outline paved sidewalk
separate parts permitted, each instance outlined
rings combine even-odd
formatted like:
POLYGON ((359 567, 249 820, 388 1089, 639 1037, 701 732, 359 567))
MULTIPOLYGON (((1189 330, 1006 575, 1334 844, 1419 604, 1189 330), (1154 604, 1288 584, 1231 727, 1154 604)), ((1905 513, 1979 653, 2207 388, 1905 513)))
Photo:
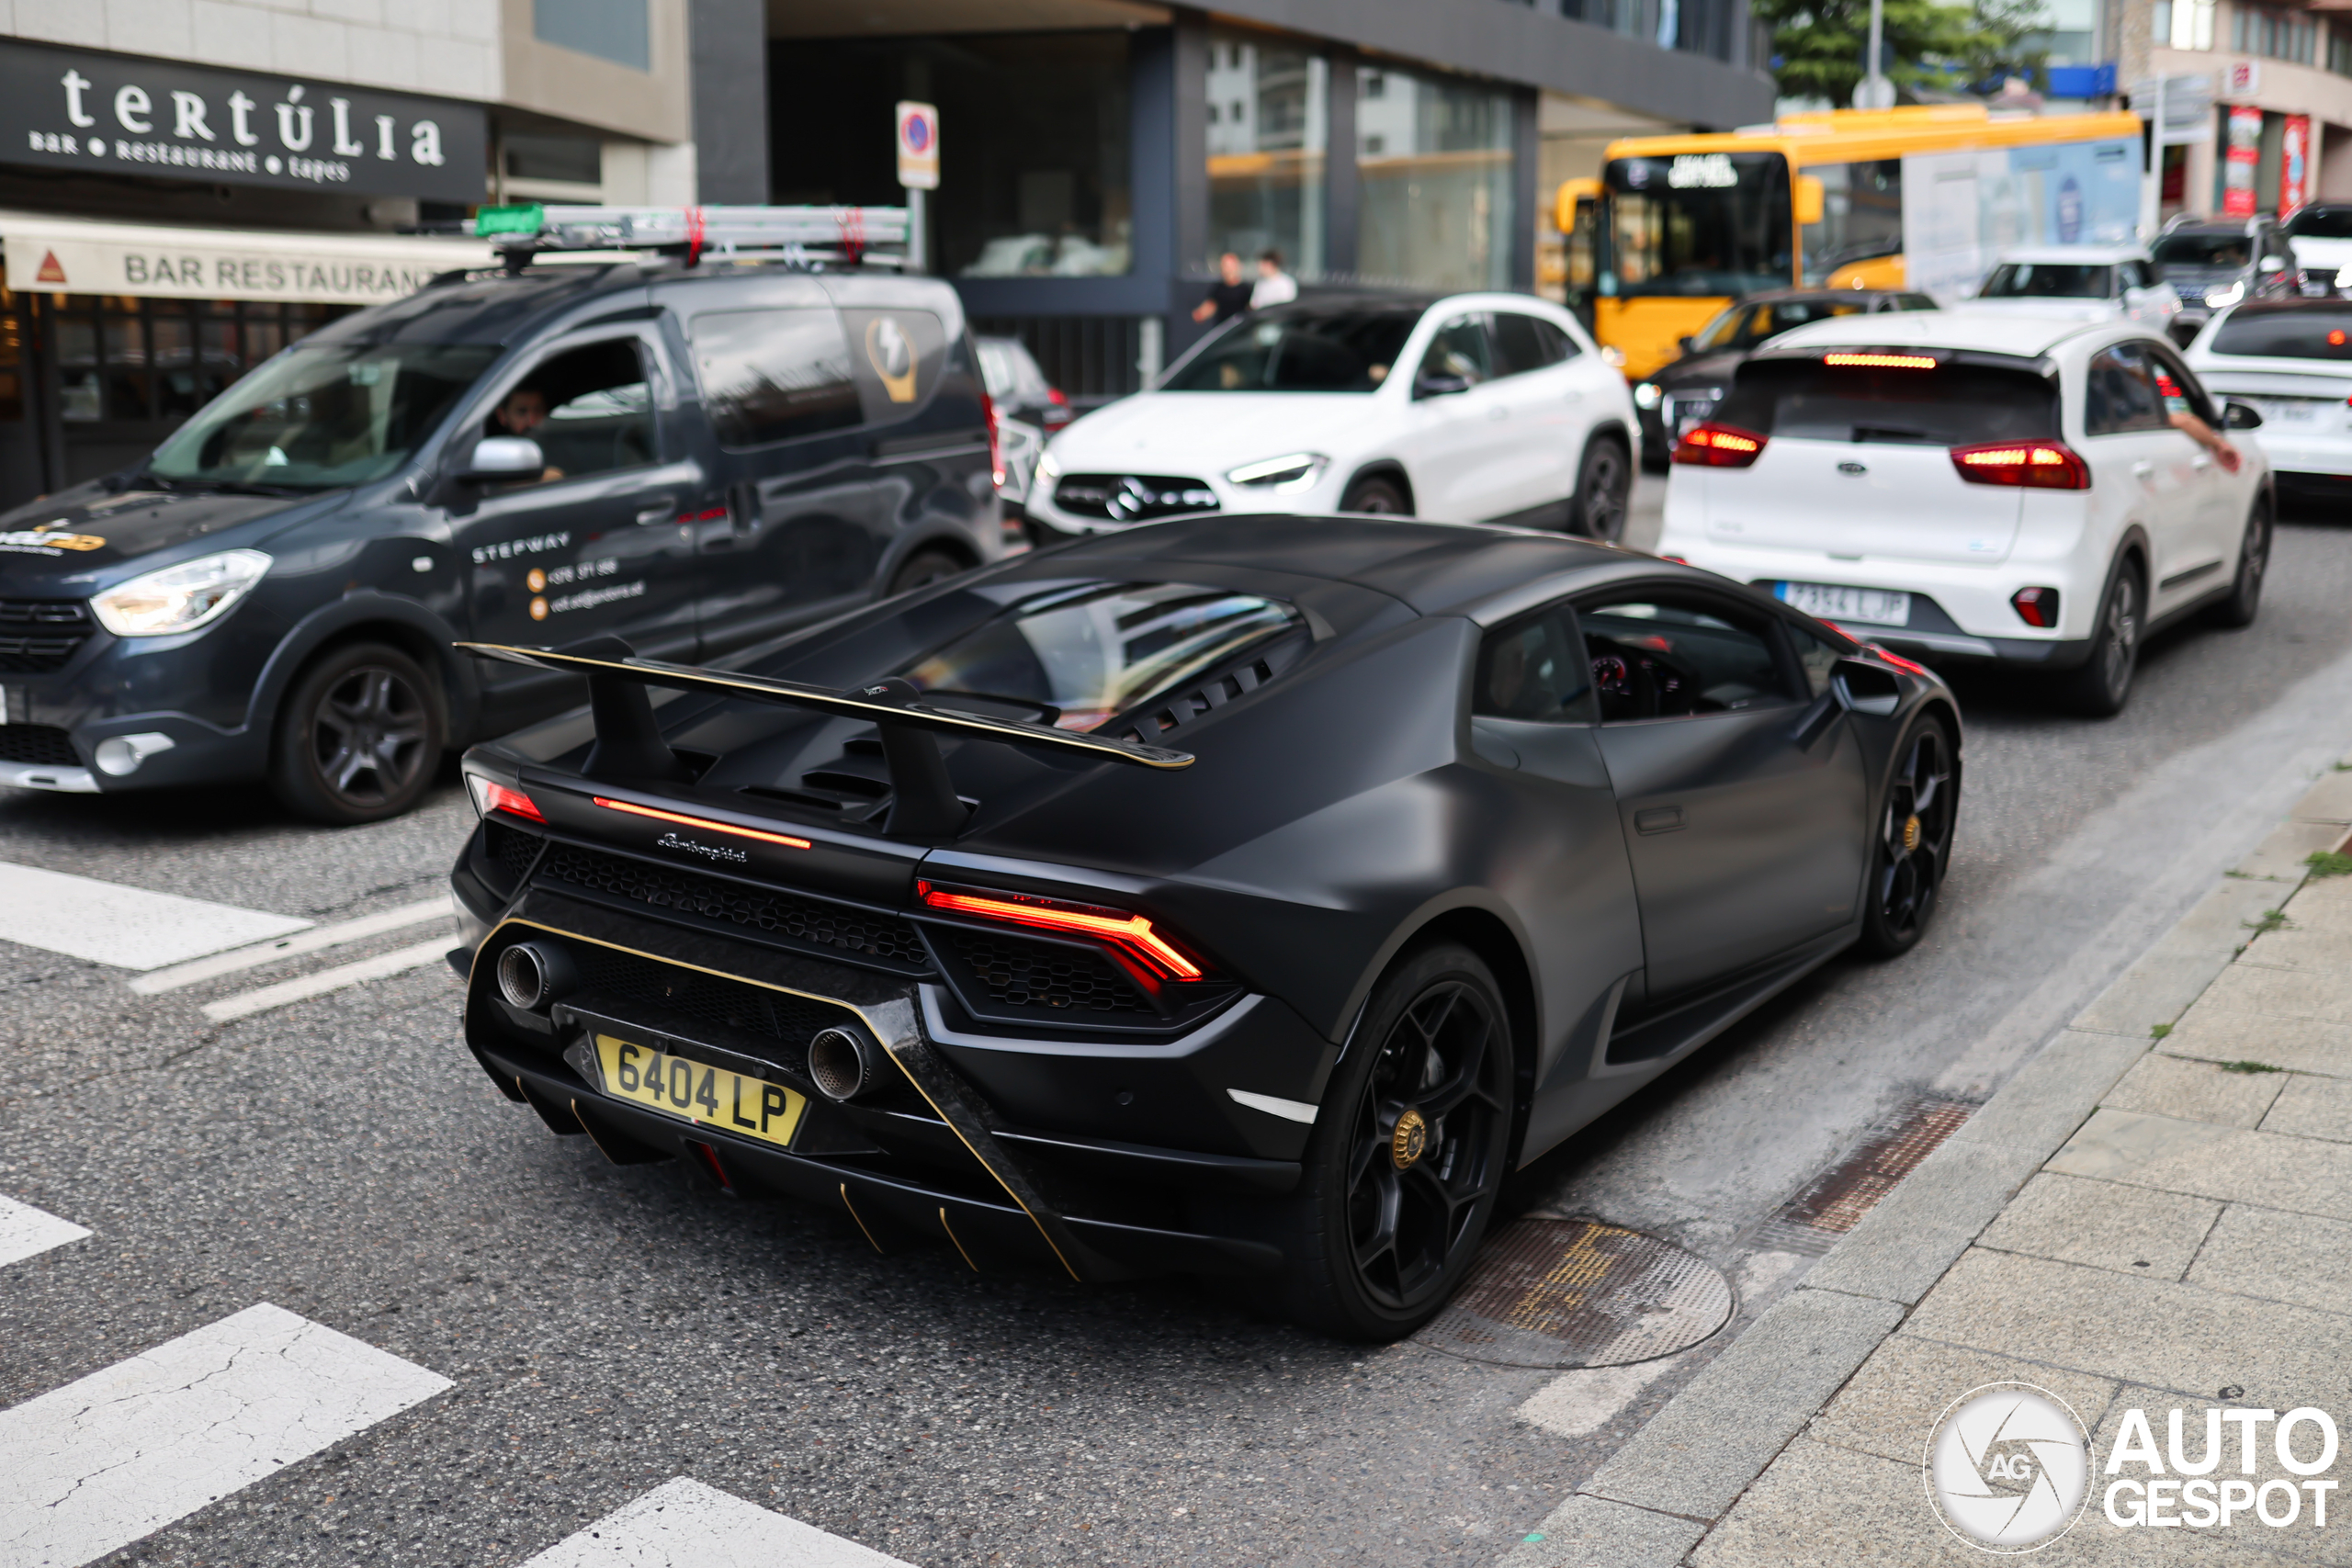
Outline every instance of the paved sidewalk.
MULTIPOLYGON (((1932 1428, 1951 1401, 1986 1382, 2019 1381, 2060 1396, 2092 1433, 2088 1501, 2072 1532, 2032 1554, 2034 1564, 2352 1562, 2352 874, 2338 853, 2352 834, 2352 759, 2309 792, 2291 818, 1977 1112, 1504 1561, 1504 1568, 1755 1568, 1835 1563, 1979 1564, 1987 1557, 1946 1529, 1929 1505, 1920 1462, 1932 1428), (2224 1451, 2208 1479, 2265 1500, 2275 1518, 2300 1487, 2294 1521, 2273 1525, 2242 1504, 2225 1526, 2119 1527, 2104 1506, 2113 1482, 2152 1475, 2136 1459, 2106 1473, 2130 1411, 2143 1411, 2169 1480, 2196 1472, 2170 1463, 2169 1416, 2178 1409, 2189 1465, 2200 1467, 2209 1410, 2223 1411, 2224 1451), (2303 1406, 2328 1413, 2343 1434, 2342 1453, 2313 1475, 2283 1469, 2267 1419, 2303 1406)), ((2318 1456, 2318 1425, 2305 1421, 2290 1450, 2308 1466, 2318 1456)), ((2170 1522, 2200 1517, 2195 1502, 2158 1510, 2170 1522)), ((2127 1486, 2115 1506, 2128 1517, 2139 1494, 2127 1486)))

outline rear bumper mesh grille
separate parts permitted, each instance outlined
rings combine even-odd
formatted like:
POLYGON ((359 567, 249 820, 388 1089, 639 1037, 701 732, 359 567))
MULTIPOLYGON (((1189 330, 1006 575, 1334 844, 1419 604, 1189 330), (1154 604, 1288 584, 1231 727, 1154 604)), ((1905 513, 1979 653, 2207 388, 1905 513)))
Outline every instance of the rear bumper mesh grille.
POLYGON ((733 883, 688 872, 650 865, 624 857, 559 842, 550 844, 537 871, 537 881, 569 884, 650 906, 725 922, 835 952, 856 954, 910 968, 929 969, 929 954, 912 925, 907 920, 818 899, 733 883))

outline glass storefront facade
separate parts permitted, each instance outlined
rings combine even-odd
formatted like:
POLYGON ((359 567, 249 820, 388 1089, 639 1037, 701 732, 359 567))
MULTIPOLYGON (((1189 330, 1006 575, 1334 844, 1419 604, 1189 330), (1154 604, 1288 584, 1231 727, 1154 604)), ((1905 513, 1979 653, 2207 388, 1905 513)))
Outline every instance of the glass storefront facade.
POLYGON ((1357 69, 1355 162, 1359 186, 1356 271, 1368 281, 1444 288, 1501 288, 1510 287, 1514 224, 1513 97, 1509 92, 1468 82, 1366 65, 1357 69))
POLYGON ((1209 197, 1208 252, 1199 264, 1213 268, 1217 256, 1228 250, 1250 261, 1269 249, 1279 252, 1287 269, 1305 282, 1321 281, 1329 267, 1327 167, 1330 74, 1328 60, 1302 47, 1214 30, 1209 37, 1205 115, 1209 197))

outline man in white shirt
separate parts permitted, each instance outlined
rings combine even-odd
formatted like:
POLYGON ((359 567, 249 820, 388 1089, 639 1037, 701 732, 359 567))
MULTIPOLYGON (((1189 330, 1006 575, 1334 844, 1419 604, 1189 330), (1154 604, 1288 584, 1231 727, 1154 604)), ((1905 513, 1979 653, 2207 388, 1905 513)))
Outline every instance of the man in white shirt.
POLYGON ((1296 280, 1283 270, 1281 254, 1278 250, 1269 249, 1261 254, 1258 259, 1260 276, 1252 288, 1250 309, 1256 310, 1295 300, 1298 290, 1296 280))

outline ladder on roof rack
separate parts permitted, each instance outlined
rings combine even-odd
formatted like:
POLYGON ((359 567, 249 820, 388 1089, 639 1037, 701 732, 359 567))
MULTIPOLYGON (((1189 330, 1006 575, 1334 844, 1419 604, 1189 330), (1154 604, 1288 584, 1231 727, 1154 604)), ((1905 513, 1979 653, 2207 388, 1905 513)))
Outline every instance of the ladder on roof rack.
POLYGON ((904 265, 909 218, 904 208, 787 206, 638 207, 526 205, 484 208, 462 225, 464 232, 508 253, 510 264, 541 252, 650 249, 685 251, 690 265, 703 254, 727 254, 741 251, 783 251, 791 259, 860 261, 892 266, 904 265), (899 254, 880 254, 876 247, 897 247, 899 254))

